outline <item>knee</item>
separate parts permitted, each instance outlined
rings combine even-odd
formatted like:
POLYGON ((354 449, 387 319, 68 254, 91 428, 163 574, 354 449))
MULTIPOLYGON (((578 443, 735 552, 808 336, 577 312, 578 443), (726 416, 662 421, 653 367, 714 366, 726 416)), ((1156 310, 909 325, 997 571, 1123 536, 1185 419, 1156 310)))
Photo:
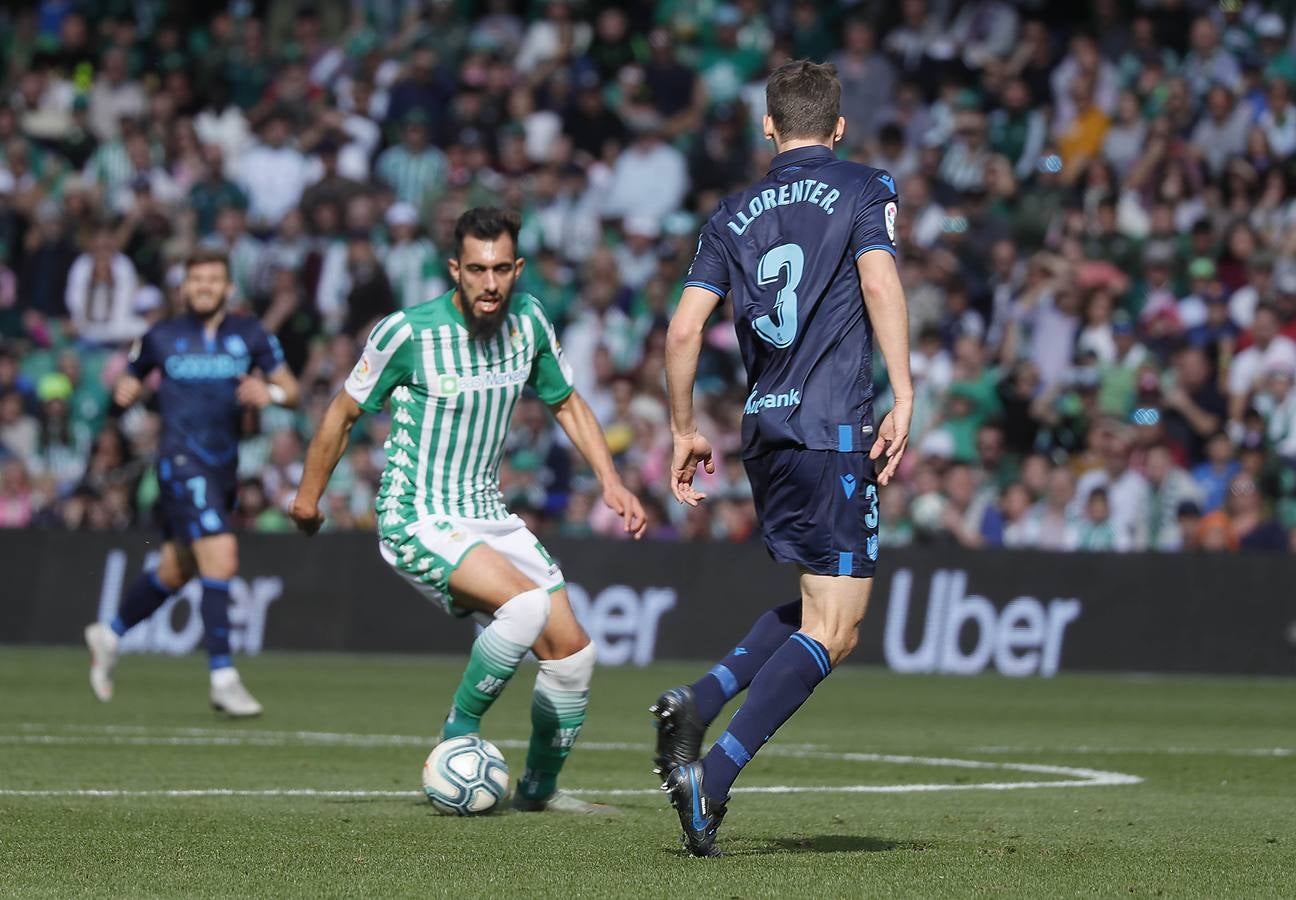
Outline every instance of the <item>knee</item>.
POLYGON ((237 546, 231 541, 225 546, 218 545, 206 548, 197 560, 197 566, 198 572, 203 578, 221 581, 229 581, 238 573, 238 553, 237 546))
POLYGON ((155 584, 162 589, 171 593, 178 591, 192 576, 193 572, 186 572, 178 562, 163 558, 153 574, 155 584))
POLYGON ((537 678, 537 684, 556 690, 580 692, 588 690, 597 659, 597 651, 595 645, 587 639, 584 646, 561 658, 544 660, 539 661, 540 672, 537 678))
POLYGON ((234 578, 238 571, 237 558, 231 557, 227 559, 222 559, 201 567, 200 575, 205 579, 227 582, 234 578))
POLYGON ((544 652, 543 659, 554 661, 569 658, 587 649, 591 656, 596 656, 597 652, 592 642, 584 632, 578 628, 574 634, 561 634, 552 637, 548 634, 544 635, 538 643, 537 651, 538 655, 542 644, 544 652))
POLYGON ((515 643, 530 647, 537 641, 544 629, 549 617, 551 604, 549 592, 539 588, 532 588, 521 592, 511 598, 497 609, 494 614, 494 625, 500 636, 515 643))
POLYGON ((828 648, 832 666, 835 667, 849 656, 857 646, 859 641, 858 628, 853 628, 838 637, 835 646, 828 648))
POLYGON ((835 667, 847 658, 858 644, 858 626, 850 628, 842 628, 804 629, 805 633, 820 643, 828 653, 831 665, 835 667))

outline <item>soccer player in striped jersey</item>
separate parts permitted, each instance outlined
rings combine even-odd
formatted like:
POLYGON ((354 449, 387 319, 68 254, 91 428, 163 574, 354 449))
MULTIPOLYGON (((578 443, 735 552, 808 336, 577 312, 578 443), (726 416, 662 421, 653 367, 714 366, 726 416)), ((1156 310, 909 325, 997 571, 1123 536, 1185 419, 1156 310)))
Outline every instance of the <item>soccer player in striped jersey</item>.
POLYGON ((584 721, 596 650, 572 613, 562 572, 533 533, 504 504, 499 484, 499 469, 511 416, 525 386, 533 388, 592 468, 603 489, 603 501, 623 518, 625 531, 639 539, 647 526, 641 503, 620 481, 597 420, 577 392, 550 320, 536 297, 512 291, 526 261, 516 255, 519 216, 492 207, 464 212, 455 228, 456 254, 448 263, 454 291, 386 317, 371 331, 357 365, 330 406, 310 446, 292 515, 301 530, 312 535, 323 521, 318 501, 347 444, 349 431, 363 412, 377 413, 390 402, 391 428, 377 505, 381 556, 418 592, 454 616, 471 616, 483 625, 441 731, 442 740, 480 732, 481 720, 530 649, 540 661, 532 705, 532 732, 525 770, 514 796, 514 809, 584 812, 606 809, 557 790, 557 778, 584 721))

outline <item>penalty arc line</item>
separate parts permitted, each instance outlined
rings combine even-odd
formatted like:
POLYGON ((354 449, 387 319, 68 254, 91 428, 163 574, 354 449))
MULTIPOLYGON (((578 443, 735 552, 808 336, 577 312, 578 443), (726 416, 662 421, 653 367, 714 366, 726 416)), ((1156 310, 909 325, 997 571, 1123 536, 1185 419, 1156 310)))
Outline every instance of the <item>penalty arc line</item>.
MULTIPOLYGON (((809 745, 770 746, 763 749, 763 755, 832 761, 929 766, 934 767, 1010 771, 1055 776, 1060 779, 1004 782, 834 785, 777 785, 738 787, 734 792, 751 794, 828 793, 917 793, 978 790, 1010 790, 1128 785, 1142 783, 1140 776, 1095 769, 1016 762, 996 762, 943 757, 829 751, 809 745)), ((406 735, 371 735, 306 731, 282 732, 188 728, 168 729, 169 734, 151 734, 146 726, 73 726, 68 729, 82 733, 57 735, 31 732, 42 726, 29 724, 18 727, 28 733, 0 736, 0 744, 77 744, 209 746, 287 746, 297 744, 324 746, 429 746, 431 738, 406 735)), ((370 790, 197 788, 164 790, 92 789, 0 789, 0 796, 23 797, 154 797, 165 798, 220 797, 308 797, 346 799, 421 797, 417 791, 370 790)), ((608 796, 650 796, 660 794, 659 789, 601 788, 572 789, 573 794, 608 796)), ((590 742, 579 746, 592 751, 638 752, 646 748, 636 743, 590 742)), ((519 740, 501 740, 493 742, 506 749, 524 749, 529 743, 519 740)))

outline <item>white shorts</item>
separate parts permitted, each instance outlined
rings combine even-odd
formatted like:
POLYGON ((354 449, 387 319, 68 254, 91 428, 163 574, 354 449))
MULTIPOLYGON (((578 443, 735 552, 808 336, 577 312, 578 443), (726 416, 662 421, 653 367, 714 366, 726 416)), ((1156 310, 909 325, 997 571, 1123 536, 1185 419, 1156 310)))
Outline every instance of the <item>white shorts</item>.
POLYGON ((499 520, 475 519, 450 516, 431 516, 416 523, 412 534, 388 536, 380 541, 380 553, 387 562, 424 597, 441 606, 446 612, 459 617, 467 616, 470 612, 455 607, 448 585, 451 575, 473 547, 484 543, 506 558, 523 574, 539 587, 552 593, 566 585, 560 568, 541 543, 517 515, 499 520))

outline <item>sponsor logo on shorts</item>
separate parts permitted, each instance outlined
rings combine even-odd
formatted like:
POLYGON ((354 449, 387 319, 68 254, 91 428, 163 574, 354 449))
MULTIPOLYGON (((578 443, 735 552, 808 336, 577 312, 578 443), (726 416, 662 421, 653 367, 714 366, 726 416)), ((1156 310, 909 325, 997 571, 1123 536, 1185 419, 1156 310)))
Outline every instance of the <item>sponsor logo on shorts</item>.
POLYGON ((857 482, 855 477, 852 473, 848 473, 839 477, 845 495, 848 500, 852 498, 857 488, 857 482))

